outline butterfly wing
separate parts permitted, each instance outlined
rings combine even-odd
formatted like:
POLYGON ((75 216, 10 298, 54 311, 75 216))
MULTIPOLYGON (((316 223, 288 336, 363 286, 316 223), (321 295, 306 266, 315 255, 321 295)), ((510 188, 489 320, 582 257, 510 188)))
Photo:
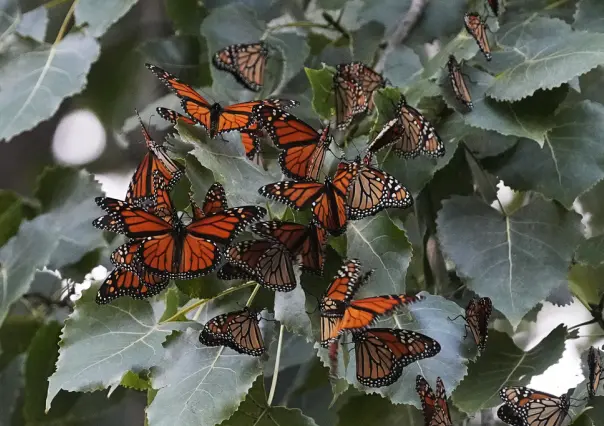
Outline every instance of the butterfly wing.
POLYGON ((260 91, 262 87, 266 62, 268 55, 268 50, 263 42, 250 44, 237 44, 228 46, 216 52, 213 58, 213 63, 218 68, 230 72, 239 82, 252 91, 260 91))
POLYGON ((589 348, 587 363, 589 372, 588 383, 588 394, 590 398, 593 398, 597 393, 600 382, 602 375, 602 362, 599 350, 594 347, 589 348))
POLYGON ((500 398, 513 410, 517 417, 521 418, 527 425, 536 426, 559 426, 567 415, 570 402, 565 395, 558 397, 554 395, 524 387, 503 387, 500 391, 500 398))
POLYGON ((361 113, 366 110, 367 100, 366 95, 361 86, 355 82, 346 78, 338 65, 338 71, 334 76, 333 82, 335 98, 336 116, 336 127, 339 129, 345 129, 351 122, 355 115, 361 113))
POLYGON ((345 311, 340 326, 340 331, 364 329, 374 323, 380 317, 388 314, 402 306, 419 301, 418 297, 402 294, 398 295, 389 295, 377 296, 351 301, 345 311))
POLYGON ((492 59, 491 51, 489 43, 487 36, 487 31, 485 23, 477 13, 466 13, 464 16, 464 23, 467 31, 475 40, 488 62, 492 59))
POLYGON ((107 197, 98 197, 94 200, 99 206, 109 213, 93 221, 93 226, 105 230, 126 235, 131 238, 145 238, 165 234, 170 232, 172 228, 171 223, 141 208, 130 205, 123 201, 107 197))
POLYGON ((416 390, 420 398, 422 405, 422 410, 424 418, 424 426, 430 426, 435 416, 438 409, 437 402, 437 398, 434 392, 428 383, 422 375, 418 375, 416 379, 416 390))
POLYGON ((285 204, 296 210, 300 210, 311 206, 325 190, 325 186, 317 182, 304 182, 282 181, 260 187, 259 193, 268 198, 285 204))
POLYGON ((478 348, 479 352, 483 352, 486 347, 486 343, 488 336, 488 324, 490 316, 492 312, 492 303, 490 298, 471 299, 466 308, 466 322, 474 340, 478 348))
POLYGON ((257 279, 258 283, 271 290, 285 292, 292 291, 296 286, 296 277, 294 272, 292 255, 285 247, 279 244, 275 244, 263 253, 264 254, 259 258, 255 268, 254 275, 257 279))
POLYGON ((169 122, 175 125, 179 122, 182 122, 190 125, 194 125, 196 123, 188 117, 173 110, 167 108, 161 107, 156 107, 156 111, 160 117, 169 122))
POLYGON ((228 320, 228 335, 227 339, 230 347, 240 353, 255 356, 260 356, 265 352, 265 348, 257 314, 246 308, 228 320))
POLYGON ((488 0, 488 3, 490 7, 495 15, 496 16, 498 16, 499 12, 499 0, 488 0))
POLYGON ((367 104, 363 106, 366 109, 373 110, 373 92, 379 88, 385 87, 385 81, 381 74, 378 73, 374 70, 361 62, 353 62, 342 66, 345 68, 344 73, 348 76, 347 78, 356 82, 362 89, 365 94, 367 104))
POLYGON ((470 92, 466 84, 459 64, 454 56, 450 55, 447 65, 449 78, 451 84, 455 95, 457 99, 465 105, 471 110, 473 109, 473 104, 470 92))
POLYGON ((445 388, 441 378, 437 376, 436 383, 436 402, 439 409, 438 410, 436 417, 433 421, 432 426, 453 426, 449 410, 445 388))
POLYGON ((161 292, 169 284, 169 280, 161 277, 148 274, 144 274, 144 279, 134 272, 126 269, 115 268, 108 276, 100 287, 96 297, 96 304, 106 304, 119 297, 127 295, 135 299, 141 299, 151 297, 161 292))
POLYGON ((191 222, 186 227, 186 232, 197 237, 206 239, 223 244, 227 244, 231 242, 239 232, 241 232, 247 225, 256 221, 266 214, 266 210, 262 207, 250 206, 241 206, 224 210, 209 214, 202 218, 191 222))
POLYGON ((497 417, 505 423, 512 426, 526 426, 526 424, 522 418, 515 413, 513 409, 509 405, 503 404, 497 411, 497 417))
POLYGON ((327 233, 324 229, 317 226, 312 222, 308 227, 308 236, 304 241, 300 253, 303 270, 315 273, 321 276, 323 275, 323 269, 325 261, 325 251, 327 239, 327 233))

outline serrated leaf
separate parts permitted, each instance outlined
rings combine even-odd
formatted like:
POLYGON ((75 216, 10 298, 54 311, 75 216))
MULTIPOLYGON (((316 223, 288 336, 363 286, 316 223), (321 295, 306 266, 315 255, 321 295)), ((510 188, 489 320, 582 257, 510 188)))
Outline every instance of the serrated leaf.
POLYGON ((176 423, 182 426, 215 425, 227 419, 236 411, 255 380, 261 373, 260 360, 251 356, 239 354, 223 347, 208 347, 199 343, 199 330, 189 329, 170 343, 166 350, 165 360, 152 375, 152 386, 159 390, 152 403, 147 409, 149 424, 155 426, 171 426, 176 423))
POLYGON ((150 389, 150 384, 148 380, 141 378, 138 374, 128 371, 124 376, 120 382, 120 386, 137 390, 144 391, 150 389))
POLYGON ((587 240, 582 242, 578 248, 575 256, 575 260, 580 263, 585 263, 594 266, 599 266, 604 264, 604 235, 599 235, 601 236, 591 238, 587 240))
POLYGON ((421 411, 414 407, 407 405, 394 405, 386 399, 375 395, 364 395, 362 396, 354 396, 341 406, 338 412, 339 419, 338 426, 345 426, 356 424, 366 426, 401 425, 410 426, 424 426, 424 419, 421 411))
POLYGON ((2 84, 0 92, 0 140, 8 140, 17 135, 36 126, 39 122, 50 118, 56 111, 64 98, 69 97, 82 91, 86 83, 86 76, 93 62, 97 60, 100 50, 98 43, 94 38, 78 33, 68 35, 55 46, 45 45, 19 55, 16 59, 0 65, 0 80, 2 84))
POLYGON ((157 319, 149 302, 124 298, 107 305, 97 305, 94 300, 95 292, 94 288, 85 292, 83 296, 76 304, 75 310, 66 321, 61 337, 61 344, 56 372, 49 378, 49 387, 46 405, 48 410, 53 399, 61 389, 71 391, 86 391, 117 386, 126 372, 131 371, 136 373, 156 366, 162 362, 165 350, 162 345, 173 330, 184 330, 189 323, 185 322, 173 322, 157 325, 157 319))
POLYGON ((3 407, 0 411, 0 426, 11 425, 11 417, 16 406, 19 395, 24 384, 23 375, 24 355, 16 357, 0 371, 0 399, 2 402, 3 407))
POLYGON ((49 205, 45 213, 28 222, 22 223, 17 234, 0 249, 0 323, 4 320, 10 305, 27 292, 37 269, 52 262, 56 268, 76 261, 89 251, 105 245, 101 232, 90 225, 91 221, 100 214, 94 203, 94 197, 102 195, 99 184, 87 172, 63 169, 57 169, 44 175, 49 179, 61 175, 59 182, 66 185, 55 189, 46 195, 49 205), (73 235, 78 235, 78 239, 74 239, 73 235))
POLYGON ((526 139, 521 139, 509 156, 496 161, 495 172, 508 186, 518 190, 534 190, 559 201, 570 210, 575 199, 604 177, 604 147, 601 143, 601 135, 604 130, 604 106, 590 101, 584 101, 569 108, 562 109, 554 118, 555 125, 547 135, 542 149, 526 139))
POLYGON ((136 4, 137 0, 106 0, 100 3, 93 0, 81 0, 77 3, 74 14, 77 26, 87 25, 87 31, 94 37, 100 37, 116 22, 123 16, 136 4))
POLYGON ((263 377, 259 377, 254 383, 247 396, 230 419, 222 423, 223 426, 279 426, 283 425, 294 426, 317 426, 312 418, 306 416, 298 409, 294 409, 281 406, 268 405, 266 394, 263 383, 263 377))
POLYGON ((516 327, 524 316, 531 308, 550 294, 552 290, 565 282, 569 264, 576 245, 581 239, 579 215, 566 211, 554 203, 537 198, 510 216, 505 216, 478 198, 454 196, 444 202, 437 219, 438 233, 442 249, 455 264, 459 275, 467 278, 466 285, 480 295, 490 297, 495 307, 516 327))
POLYGON ((16 31, 21 35, 25 37, 29 37, 39 42, 44 42, 47 27, 49 19, 47 7, 41 6, 23 14, 19 23, 17 26, 16 31))
POLYGON ((501 404, 499 393, 500 388, 504 386, 525 386, 530 382, 531 378, 543 373, 550 366, 554 364, 561 358, 565 345, 566 328, 561 325, 556 328, 536 346, 526 352, 517 347, 513 341, 507 334, 494 330, 489 331, 489 339, 486 349, 477 362, 470 365, 467 376, 453 393, 453 399, 457 407, 467 413, 473 413, 482 409, 494 407, 501 404))
POLYGON ((405 232, 395 226, 386 213, 379 214, 359 221, 349 221, 347 233, 347 254, 349 258, 356 258, 360 260, 365 271, 375 268, 369 287, 374 294, 389 294, 405 292, 405 274, 411 258, 411 246, 406 237, 405 232))
MULTIPOLYGON (((337 373, 339 377, 345 377, 348 382, 365 393, 377 393, 388 398, 395 404, 409 404, 417 407, 421 406, 415 390, 415 382, 417 374, 422 374, 429 382, 434 383, 437 376, 441 377, 449 394, 468 372, 466 364, 469 356, 477 351, 475 345, 471 338, 464 341, 465 330, 463 322, 454 322, 449 319, 461 314, 462 310, 456 303, 447 300, 440 296, 425 295, 425 299, 405 307, 395 317, 385 319, 376 323, 376 327, 393 327, 410 330, 422 333, 437 340, 441 346, 441 352, 432 358, 424 359, 406 366, 403 371, 401 378, 391 386, 380 388, 371 388, 360 385, 356 378, 356 362, 354 353, 351 354, 349 363, 345 368, 340 354, 337 373)), ((325 365, 329 365, 329 359, 326 350, 320 349, 319 354, 325 365)), ((350 350, 353 344, 341 347, 339 353, 350 350)), ((372 294, 377 294, 370 283, 366 286, 372 294)), ((349 336, 345 336, 344 341, 350 341, 349 336)))
POLYGON ((313 110, 323 119, 330 119, 332 115, 332 112, 335 107, 335 100, 333 92, 333 76, 336 71, 324 65, 323 68, 318 70, 304 67, 308 79, 311 85, 313 95, 312 102, 313 110))
POLYGON ((520 25, 516 22, 502 27, 499 32, 502 36, 498 40, 498 45, 502 47, 502 52, 494 52, 494 61, 505 60, 507 68, 504 72, 500 73, 488 91, 488 95, 499 100, 516 101, 531 95, 539 89, 552 89, 604 63, 604 34, 573 31, 570 26, 561 21, 538 17, 520 25))
POLYGON ((574 28, 580 30, 599 32, 604 32, 604 3, 597 0, 580 0, 577 5, 575 16, 574 28))
POLYGON ((276 292, 274 305, 275 319, 279 321, 286 327, 288 331, 298 334, 312 340, 312 330, 310 320, 305 310, 306 302, 306 296, 301 286, 299 284, 295 289, 289 292, 276 292))

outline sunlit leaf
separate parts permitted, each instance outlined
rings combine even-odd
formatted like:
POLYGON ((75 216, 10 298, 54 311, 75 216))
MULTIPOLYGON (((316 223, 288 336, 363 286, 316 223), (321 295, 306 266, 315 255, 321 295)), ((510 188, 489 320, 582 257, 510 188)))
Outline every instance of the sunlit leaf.
POLYGON ((100 3, 90 0, 79 0, 75 9, 75 18, 77 26, 87 25, 87 30, 93 37, 100 37, 116 22, 124 15, 136 4, 137 0, 106 0, 100 3))
POLYGON ((516 101, 531 95, 538 89, 552 89, 604 63, 604 34, 573 31, 570 26, 558 20, 543 18, 536 18, 519 25, 515 22, 501 28, 499 32, 502 36, 497 40, 503 51, 494 53, 494 61, 505 61, 507 70, 499 74, 488 91, 488 95, 499 100, 516 101))
POLYGON ((8 140, 17 135, 36 126, 39 122, 50 118, 56 111, 64 98, 74 95, 82 91, 86 83, 86 76, 92 64, 99 56, 99 44, 92 38, 80 33, 68 34, 57 46, 42 45, 37 49, 24 53, 14 60, 3 64, 0 69, 0 140, 8 140))
POLYGON ((257 358, 247 355, 239 354, 223 347, 206 347, 199 342, 199 330, 189 329, 172 341, 166 350, 165 361, 152 376, 152 387, 159 390, 153 401, 146 411, 150 425, 158 426, 178 424, 184 426, 190 426, 202 424, 210 426, 217 424, 227 419, 235 412, 256 379, 261 373, 260 363, 257 358))
POLYGON ((566 275, 573 252, 581 237, 579 215, 566 211, 554 203, 537 198, 510 216, 505 216, 478 198, 454 196, 444 202, 437 219, 438 233, 443 251, 455 263, 458 275, 463 276, 468 287, 480 295, 490 297, 495 307, 504 314, 514 327, 531 308, 550 294, 552 290, 566 282, 566 275))
POLYGON ((486 350, 478 360, 469 366, 468 374, 453 394, 455 405, 467 413, 473 413, 479 410, 500 405, 499 389, 504 386, 525 386, 530 382, 531 378, 543 373, 550 366, 558 362, 564 350, 566 331, 565 326, 560 326, 555 329, 536 346, 526 352, 517 347, 513 341, 507 334, 494 330, 489 331, 489 338, 486 350))

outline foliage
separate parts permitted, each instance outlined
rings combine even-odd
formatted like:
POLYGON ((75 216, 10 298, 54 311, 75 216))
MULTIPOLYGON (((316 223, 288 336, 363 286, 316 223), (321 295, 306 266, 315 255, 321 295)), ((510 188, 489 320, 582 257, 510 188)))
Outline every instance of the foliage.
MULTIPOLYGON (((73 106, 90 108, 102 120, 108 134, 119 140, 139 126, 132 112, 135 105, 146 123, 158 106, 178 109, 179 100, 156 86, 142 64, 149 61, 175 74, 221 105, 276 96, 301 102, 292 112, 318 129, 320 120, 334 120, 333 76, 339 63, 357 59, 377 68, 390 83, 374 95, 376 110, 335 135, 334 154, 355 158, 390 119, 401 94, 433 124, 446 145, 444 157, 401 159, 385 151, 375 155, 380 166, 408 187, 415 200, 412 210, 390 210, 349 224, 344 236, 329 240, 324 277, 299 274, 300 286, 290 293, 255 292, 253 283, 220 282, 214 275, 176 283, 163 293, 145 301, 123 298, 101 307, 93 301, 100 283, 85 275, 97 264, 108 266, 108 254, 118 243, 89 224, 101 214, 93 199, 103 194, 95 176, 85 170, 60 166, 46 167, 29 195, 0 189, 0 425, 123 424, 127 406, 149 425, 346 425, 423 424, 414 378, 421 373, 432 384, 443 378, 455 422, 475 421, 501 403, 497 393, 502 386, 524 386, 559 360, 571 334, 562 323, 530 349, 522 350, 513 341, 515 330, 533 318, 546 299, 565 303, 569 292, 593 314, 603 298, 604 246, 604 89, 604 8, 600 0, 551 1, 547 0, 506 1, 499 18, 487 18, 494 59, 488 63, 463 26, 463 13, 473 9, 486 16, 486 0, 431 0, 398 45, 394 38, 415 0, 318 0, 310 3, 291 0, 164 0, 155 2, 162 31, 141 32, 146 5, 135 0, 23 2, 8 0, 0 3, 0 141, 14 146, 73 106), (442 348, 438 356, 408 365, 397 383, 380 389, 364 387, 356 380, 354 345, 346 335, 333 372, 328 352, 316 344, 320 322, 316 302, 343 259, 355 257, 375 273, 358 296, 423 292, 424 299, 379 322, 377 326, 411 329, 437 339, 442 348), (215 315, 240 308, 249 300, 263 310, 261 323, 268 353, 259 359, 224 348, 203 346, 197 338, 204 323, 215 315), (232 76, 211 66, 213 52, 227 45, 263 40, 271 47, 264 90, 255 94, 244 89, 232 76), (491 329, 486 351, 479 354, 460 317, 470 297, 491 297, 499 327, 491 329), (471 112, 459 103, 451 89, 445 65, 451 53, 459 60, 475 106, 471 112), (72 307, 60 294, 71 278, 93 284, 72 307), (511 202, 500 201, 494 188, 499 179, 515 191, 511 202), (438 51, 430 53, 425 44, 437 40, 438 51)), ((294 212, 257 194, 258 187, 283 179, 274 148, 266 148, 263 165, 245 159, 237 132, 212 140, 198 127, 179 123, 167 138, 178 161, 186 166, 186 177, 174 191, 178 207, 184 209, 189 183, 198 204, 213 181, 223 183, 230 206, 248 204, 268 206, 273 217, 306 221, 305 213, 294 212)), ((571 408, 573 425, 603 425, 603 388, 592 401, 584 401, 587 381, 582 381, 571 395, 582 402, 571 408)), ((169 126, 155 117, 151 122, 153 136, 169 126)), ((111 170, 113 161, 100 161, 91 170, 111 170)), ((326 164, 332 168, 336 161, 329 152, 326 164)))

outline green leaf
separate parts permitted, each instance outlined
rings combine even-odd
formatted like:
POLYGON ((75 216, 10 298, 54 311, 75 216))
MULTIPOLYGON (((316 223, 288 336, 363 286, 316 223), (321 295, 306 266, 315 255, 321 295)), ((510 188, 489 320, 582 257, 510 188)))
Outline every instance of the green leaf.
POLYGON ((149 381, 130 371, 128 371, 124 376, 120 382, 120 386, 137 390, 144 391, 150 389, 150 385, 149 381))
POLYGON ((306 303, 306 297, 302 288, 299 284, 295 289, 289 292, 276 292, 274 305, 275 319, 279 321, 285 326, 288 331, 307 337, 309 340, 312 339, 312 332, 311 323, 305 309, 306 303))
POLYGON ((360 61, 369 64, 373 63, 377 52, 384 36, 384 26, 379 23, 374 21, 370 21, 362 26, 357 30, 351 33, 351 48, 354 61, 360 61))
POLYGON ((45 403, 45 399, 48 387, 48 378, 53 372, 55 368, 55 364, 58 354, 58 345, 61 329, 61 325, 57 322, 50 322, 39 329, 32 340, 29 348, 25 365, 25 379, 26 383, 24 395, 24 405, 23 410, 25 418, 28 422, 35 422, 43 419, 45 415, 44 411, 45 403))
POLYGON ((273 57, 272 62, 269 58, 267 72, 281 68, 281 72, 278 73, 281 79, 277 79, 278 86, 272 87, 273 91, 278 91, 288 83, 293 78, 300 73, 310 52, 310 48, 307 42, 307 37, 292 33, 281 33, 277 34, 268 34, 266 41, 269 45, 277 50, 280 55, 273 57))
POLYGON ((239 354, 223 347, 205 347, 199 341, 199 330, 189 329, 170 343, 166 350, 166 362, 162 363, 152 375, 152 386, 159 390, 152 403, 147 409, 149 424, 155 426, 173 425, 190 426, 201 424, 211 426, 226 420, 235 412, 256 379, 261 373, 260 361, 255 357, 239 354))
POLYGON ((577 199, 581 206, 581 210, 587 230, 587 235, 594 236, 604 234, 604 203, 602 203, 602 199, 604 199, 604 180, 601 180, 577 199))
POLYGON ((523 386, 528 385, 532 377, 542 374, 547 368, 558 362, 564 351, 565 344, 566 328, 561 325, 555 329, 537 345, 527 352, 521 350, 507 334, 494 330, 489 331, 489 340, 486 349, 477 362, 470 365, 467 377, 462 382, 452 395, 456 406, 466 413, 473 413, 482 409, 494 407, 501 404, 499 393, 500 388, 504 386, 523 386))
POLYGON ((568 275, 569 285, 572 292, 579 300, 585 304, 589 303, 597 306, 604 291, 604 283, 601 278, 604 271, 604 266, 593 267, 585 265, 577 264, 578 265, 573 265, 568 275))
POLYGON ((0 190, 0 246, 2 246, 16 233, 23 218, 23 204, 21 198, 15 193, 10 191, 0 190))
POLYGON ((53 188, 52 192, 44 193, 43 202, 45 213, 28 222, 22 223, 17 234, 0 249, 0 323, 4 320, 10 305, 27 292, 37 269, 52 262, 55 268, 77 261, 86 253, 98 247, 105 246, 101 231, 94 229, 89 223, 100 214, 93 197, 102 195, 99 184, 87 172, 58 168, 49 171, 43 175, 41 187, 51 187, 43 182, 53 182, 62 186, 53 188), (78 235, 77 240, 72 237, 78 235))
POLYGON ((516 101, 531 95, 539 89, 552 89, 604 63, 604 34, 590 33, 575 31, 568 25, 560 21, 539 17, 519 25, 515 22, 501 28, 499 32, 502 36, 497 40, 502 51, 494 53, 494 61, 505 61, 507 69, 498 75, 492 86, 488 89, 488 95, 499 100, 516 101))
POLYGON ((575 13, 578 0, 574 0, 561 2, 551 2, 551 0, 525 0, 523 1, 506 2, 505 7, 505 19, 510 21, 518 23, 522 21, 526 22, 534 19, 536 14, 548 16, 561 19, 569 23, 573 23, 573 16, 575 13))
MULTIPOLYGON (((383 76, 390 81, 391 85, 395 87, 402 87, 409 86, 415 79, 419 77, 423 68, 419 57, 413 50, 406 46, 397 46, 390 54, 385 61, 384 66, 383 76)), ((409 98, 409 102, 415 101, 410 99, 409 98)))
POLYGON ((498 310, 504 314, 515 328, 524 315, 535 305, 544 299, 556 288, 565 283, 569 264, 575 247, 581 238, 579 215, 569 212, 554 203, 537 198, 510 216, 505 216, 478 198, 454 196, 444 202, 437 219, 438 233, 442 249, 455 264, 459 275, 466 278, 467 286, 480 295, 490 297, 498 310))
POLYGON ((591 100, 601 104, 604 103, 604 87, 600 84, 604 76, 604 67, 600 66, 579 77, 580 89, 580 95, 581 99, 591 100))
POLYGON ((11 361, 19 355, 27 351, 31 341, 39 328, 42 324, 41 320, 27 316, 13 315, 7 318, 0 328, 0 370, 6 368, 11 361))
POLYGON ((578 30, 583 30, 587 31, 600 32, 600 33, 604 31, 604 3, 597 0, 580 0, 577 5, 575 16, 574 28, 578 30))
POLYGON ((604 147, 601 143, 600 135, 604 132, 604 106, 590 101, 584 101, 569 108, 562 109, 554 118, 555 125, 547 135, 543 149, 525 139, 520 141, 507 157, 503 159, 496 169, 496 174, 515 190, 534 190, 559 201, 570 210, 575 199, 604 177, 604 147))
POLYGON ((49 388, 46 404, 48 409, 53 399, 61 389, 71 391, 86 391, 117 386, 126 372, 131 371, 137 373, 158 365, 162 362, 165 350, 162 345, 172 331, 185 329, 189 323, 183 322, 173 322, 157 325, 157 317, 148 301, 134 300, 127 298, 122 298, 108 305, 97 305, 94 300, 96 290, 92 289, 84 293, 83 297, 76 303, 76 308, 66 321, 61 337, 61 344, 56 372, 49 378, 49 388))
POLYGON ((376 395, 359 395, 351 398, 339 408, 338 413, 339 420, 338 426, 358 425, 369 426, 397 425, 414 426, 424 426, 424 419, 421 411, 409 405, 405 405, 393 404, 385 398, 380 397, 376 395))
POLYGON ((100 37, 116 22, 123 16, 136 4, 137 0, 106 0, 100 3, 93 0, 80 0, 77 4, 75 10, 75 20, 77 26, 87 25, 87 31, 94 37, 100 37))
POLYGON ((18 356, 11 361, 4 369, 0 370, 0 399, 2 402, 3 407, 0 411, 0 425, 7 425, 11 424, 11 417, 16 406, 19 395, 24 384, 23 373, 24 356, 18 356))
POLYGON ((92 64, 99 57, 99 46, 95 39, 79 33, 67 35, 57 46, 44 45, 20 55, 15 59, 2 64, 0 68, 0 80, 3 86, 12 90, 1 90, 0 95, 0 140, 8 140, 17 135, 36 126, 39 122, 50 118, 56 111, 64 98, 69 97, 82 91, 86 83, 86 76, 92 64))
POLYGON ((25 37, 29 37, 41 43, 44 42, 47 26, 49 20, 47 7, 41 6, 23 14, 16 30, 19 34, 25 37))
POLYGON ((577 262, 584 263, 594 266, 599 266, 604 264, 604 235, 599 235, 601 236, 591 238, 581 243, 576 252, 575 259, 577 262))
POLYGON ((365 271, 375 268, 370 287, 373 294, 385 294, 402 293, 405 289, 405 276, 411 257, 411 246, 404 232, 393 224, 387 213, 382 213, 359 221, 352 221, 348 223, 347 238, 348 245, 347 252, 348 258, 359 258, 365 271))
POLYGON ((246 398, 241 404, 238 409, 228 421, 222 423, 223 426, 279 426, 283 425, 294 426, 316 426, 315 421, 311 418, 304 415, 301 410, 289 408, 282 406, 269 405, 264 387, 264 381, 262 376, 255 381, 246 398))
MULTIPOLYGON (((377 393, 388 398, 395 404, 408 404, 420 407, 415 387, 416 376, 421 373, 429 382, 434 383, 437 376, 441 377, 448 392, 453 391, 468 371, 466 364, 469 356, 476 353, 476 346, 470 337, 464 341, 465 329, 463 323, 457 323, 449 320, 464 312, 457 304, 442 297, 426 294, 424 300, 407 306, 396 316, 378 322, 375 327, 393 327, 410 330, 422 333, 437 340, 441 346, 441 352, 432 358, 424 359, 406 366, 400 379, 393 385, 381 388, 370 388, 361 386, 356 379, 356 361, 353 353, 348 364, 344 365, 342 353, 352 349, 352 345, 346 345, 341 348, 339 356, 337 373, 339 377, 345 377, 348 382, 365 393, 377 393), (448 367, 443 370, 443 364, 448 367)), ((321 349, 318 353, 326 366, 330 363, 326 349, 321 349)), ((371 280, 362 290, 374 294, 381 294, 373 288, 371 280)))
POLYGON ((197 0, 165 0, 165 4, 166 12, 172 21, 175 27, 180 33, 188 35, 198 36, 201 23, 207 14, 206 10, 200 4, 197 0))
POLYGON ((319 70, 304 67, 304 69, 312 88, 313 96, 312 102, 313 110, 323 119, 330 119, 333 114, 335 106, 335 101, 333 91, 333 76, 335 72, 333 68, 323 65, 323 68, 319 70))

